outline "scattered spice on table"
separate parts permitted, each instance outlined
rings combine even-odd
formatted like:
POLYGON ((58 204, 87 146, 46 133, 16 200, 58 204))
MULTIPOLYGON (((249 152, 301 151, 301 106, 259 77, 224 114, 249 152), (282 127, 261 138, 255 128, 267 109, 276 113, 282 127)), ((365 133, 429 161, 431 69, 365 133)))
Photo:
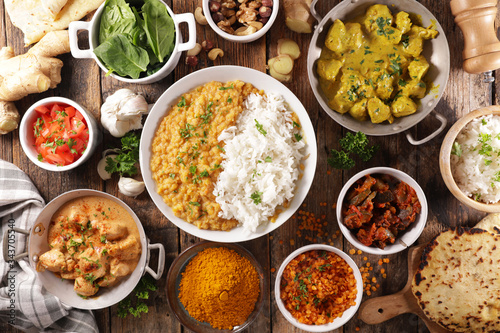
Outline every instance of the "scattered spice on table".
POLYGON ((260 285, 259 276, 255 268, 248 259, 241 256, 233 250, 223 247, 217 248, 208 248, 198 253, 188 264, 180 282, 179 298, 191 317, 199 321, 209 323, 212 327, 220 329, 231 329, 235 326, 242 325, 253 311, 260 292, 260 285))
POLYGON ((347 309, 356 304, 355 300, 357 293, 356 280, 351 267, 340 257, 333 252, 313 250, 300 254, 287 265, 283 273, 280 288, 280 296, 287 310, 300 322, 306 324, 322 325, 331 322, 336 318, 341 316, 347 309))

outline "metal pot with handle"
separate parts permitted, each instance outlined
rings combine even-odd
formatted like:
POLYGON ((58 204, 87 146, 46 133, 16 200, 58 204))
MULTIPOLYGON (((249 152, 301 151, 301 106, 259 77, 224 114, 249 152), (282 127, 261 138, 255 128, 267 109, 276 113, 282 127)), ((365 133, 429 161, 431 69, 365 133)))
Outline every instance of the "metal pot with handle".
MULTIPOLYGON (((63 280, 50 271, 37 272, 39 278, 46 289, 51 293, 59 298, 62 303, 79 309, 100 309, 108 307, 117 303, 131 293, 143 275, 147 272, 156 280, 160 279, 163 273, 165 260, 165 252, 163 244, 150 244, 139 219, 129 206, 119 199, 107 193, 88 189, 80 189, 63 193, 48 203, 40 213, 30 231, 14 227, 15 231, 28 235, 28 252, 17 255, 13 260, 19 260, 27 256, 32 267, 36 269, 39 256, 50 249, 47 239, 49 227, 53 214, 64 204, 73 199, 86 196, 95 196, 109 199, 117 203, 129 213, 135 222, 139 232, 142 251, 137 267, 131 274, 122 278, 116 285, 100 289, 97 297, 90 297, 84 300, 75 293, 73 280, 63 280), (149 265, 150 251, 154 249, 159 249, 158 265, 156 273, 149 265)), ((4 234, 3 258, 7 262, 13 258, 7 257, 7 239, 9 229, 4 234)))
MULTIPOLYGON (((416 125, 435 109, 444 92, 448 80, 450 68, 450 55, 448 43, 443 29, 437 20, 429 10, 415 0, 380 0, 376 1, 370 0, 344 0, 328 12, 323 19, 316 13, 315 6, 318 0, 314 0, 311 5, 311 12, 319 22, 312 37, 308 52, 307 68, 310 84, 316 98, 323 109, 329 116, 342 126, 354 131, 360 131, 368 135, 379 136, 391 135, 405 131, 416 125), (328 30, 336 19, 344 21, 353 19, 364 14, 367 8, 375 4, 385 4, 394 12, 403 11, 418 15, 424 26, 434 25, 435 29, 439 32, 437 38, 425 41, 423 54, 431 65, 425 79, 433 83, 433 87, 419 103, 417 111, 413 114, 396 119, 393 124, 386 123, 374 124, 368 121, 359 121, 346 114, 341 114, 331 109, 328 105, 328 100, 320 88, 319 77, 316 71, 316 63, 320 56, 328 30)), ((439 134, 446 126, 446 118, 434 111, 434 115, 441 124, 437 130, 425 138, 418 141, 414 139, 410 133, 406 134, 408 141, 415 146, 427 142, 439 134)))

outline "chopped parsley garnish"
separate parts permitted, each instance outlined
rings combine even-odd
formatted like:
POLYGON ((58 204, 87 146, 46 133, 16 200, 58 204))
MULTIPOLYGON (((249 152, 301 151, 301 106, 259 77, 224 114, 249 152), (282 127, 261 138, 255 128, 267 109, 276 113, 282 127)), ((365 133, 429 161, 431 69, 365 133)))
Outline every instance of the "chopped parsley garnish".
POLYGON ((451 154, 456 156, 461 157, 462 153, 461 145, 457 142, 454 142, 452 146, 452 149, 451 154))
POLYGON ((219 90, 223 90, 234 89, 234 84, 232 84, 228 87, 220 87, 219 90))
POLYGON ((272 162, 272 158, 269 156, 267 156, 264 161, 268 163, 272 162))
POLYGON ((256 205, 262 202, 262 198, 261 197, 263 193, 262 192, 254 191, 256 192, 252 193, 250 197, 256 205))
POLYGON ((189 204, 195 206, 199 207, 200 206, 202 205, 198 202, 194 202, 190 201, 189 204))
POLYGON ((295 132, 294 136, 296 140, 296 141, 300 141, 302 138, 302 136, 300 134, 296 133, 295 132))
POLYGON ((177 105, 178 107, 182 107, 186 106, 186 101, 183 95, 181 98, 181 100, 177 105))
POLYGON ((185 126, 185 128, 181 128, 179 131, 181 138, 188 138, 193 136, 194 135, 190 132, 195 130, 195 127, 192 125, 188 123, 186 123, 185 126))
POLYGON ((293 127, 301 128, 299 127, 301 127, 297 122, 293 121, 293 127))
POLYGON ((263 125, 259 123, 255 118, 254 120, 256 124, 257 125, 255 125, 258 131, 265 136, 267 133, 268 132, 264 130, 263 125))

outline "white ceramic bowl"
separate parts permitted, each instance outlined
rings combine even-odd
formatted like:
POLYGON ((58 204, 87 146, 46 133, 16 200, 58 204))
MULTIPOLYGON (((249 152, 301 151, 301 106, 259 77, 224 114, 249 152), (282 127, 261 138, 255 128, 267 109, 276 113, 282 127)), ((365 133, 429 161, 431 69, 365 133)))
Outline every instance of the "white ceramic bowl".
POLYGON ((489 115, 493 115, 500 116, 500 108, 497 104, 489 107, 482 108, 469 113, 458 120, 449 130, 444 139, 441 147, 439 161, 441 173, 444 181, 451 193, 460 201, 466 205, 480 211, 491 213, 500 213, 500 202, 489 204, 482 202, 476 201, 464 194, 460 189, 456 183, 452 173, 450 161, 453 144, 457 136, 469 122, 478 117, 489 115))
POLYGON ((197 71, 179 80, 162 94, 149 113, 142 132, 140 147, 140 161, 141 171, 147 190, 155 204, 166 217, 178 227, 194 236, 204 239, 219 242, 237 242, 251 240, 266 234, 277 228, 287 221, 300 206, 308 193, 314 177, 317 159, 317 151, 315 133, 310 119, 306 110, 296 96, 285 86, 270 76, 258 71, 244 67, 232 66, 216 66, 197 71), (233 80, 239 80, 253 84, 256 88, 282 95, 290 107, 298 115, 303 131, 303 137, 306 143, 305 154, 308 158, 301 163, 305 166, 302 178, 297 181, 295 194, 288 208, 282 211, 274 223, 269 222, 259 226, 255 233, 246 233, 241 226, 228 231, 202 230, 174 215, 172 209, 164 202, 162 197, 157 192, 157 188, 150 169, 151 149, 151 144, 158 126, 170 107, 177 103, 180 96, 199 86, 212 81, 228 82, 233 80))
POLYGON ((339 195, 337 202, 336 211, 337 219, 340 229, 349 242, 357 248, 370 254, 385 255, 396 253, 404 250, 415 242, 421 234, 427 222, 428 207, 425 195, 419 184, 415 180, 405 173, 396 169, 385 167, 374 167, 360 172, 352 177, 343 187, 339 195), (415 190, 421 206, 421 212, 417 216, 416 221, 411 224, 403 233, 397 236, 394 244, 387 245, 383 250, 374 246, 366 246, 356 239, 355 234, 344 225, 342 218, 342 214, 343 202, 346 194, 356 181, 369 174, 386 174, 394 177, 408 184, 415 190))
POLYGON ((37 260, 40 255, 50 250, 47 240, 47 237, 50 221, 53 215, 62 205, 71 200, 79 197, 90 196, 95 196, 107 198, 117 203, 127 211, 132 217, 139 231, 142 250, 141 256, 136 268, 131 275, 122 278, 118 284, 112 287, 99 289, 98 297, 91 297, 85 300, 78 296, 74 289, 74 284, 73 280, 63 280, 50 271, 37 272, 38 277, 47 291, 58 297, 60 301, 67 305, 77 308, 84 309, 100 309, 105 308, 117 303, 131 293, 143 275, 147 272, 157 280, 161 277, 164 268, 165 254, 163 244, 150 244, 145 234, 144 230, 140 221, 131 208, 119 199, 109 194, 95 190, 85 189, 66 192, 50 201, 40 213, 34 223, 30 235, 28 249, 29 260, 32 267, 36 269, 37 260), (159 259, 157 272, 155 272, 149 267, 150 249, 159 249, 159 259))
MULTIPOLYGON (((173 19, 175 27, 175 46, 168 60, 161 69, 152 75, 143 78, 135 79, 120 76, 112 73, 110 76, 118 80, 131 83, 144 84, 148 84, 159 81, 171 73, 176 66, 180 58, 182 51, 186 51, 193 48, 196 43, 196 26, 193 14, 189 13, 179 14, 174 14, 172 10, 161 0, 164 3, 170 16, 173 19), (182 37, 180 33, 179 25, 184 22, 188 24, 188 42, 182 43, 182 37)), ((90 22, 79 21, 71 22, 69 26, 69 37, 71 52, 72 56, 76 58, 90 58, 95 60, 99 66, 104 72, 108 72, 107 68, 98 58, 93 51, 99 44, 99 34, 100 18, 104 8, 104 2, 97 10, 90 22), (89 37, 89 49, 85 50, 80 49, 78 45, 78 38, 77 34, 79 30, 87 30, 89 37)))
POLYGON ((239 36, 227 33, 220 29, 214 21, 211 14, 209 7, 209 0, 202 0, 203 11, 209 25, 218 35, 225 39, 233 42, 242 43, 248 43, 256 40, 262 37, 270 28, 273 24, 276 19, 279 9, 279 0, 273 0, 273 10, 269 18, 268 22, 265 23, 261 29, 254 33, 246 36, 239 36))
POLYGON ((65 171, 73 169, 81 165, 92 156, 93 153, 100 142, 102 137, 99 126, 92 114, 88 112, 80 105, 72 100, 61 97, 50 97, 41 100, 32 105, 25 113, 22 119, 19 129, 19 136, 22 148, 29 159, 38 166, 46 170, 53 171, 65 171), (38 154, 34 145, 35 139, 33 131, 33 124, 38 116, 38 114, 35 110, 36 107, 52 103, 63 103, 72 106, 80 112, 86 120, 89 132, 89 141, 86 149, 84 153, 77 161, 65 166, 59 166, 38 160, 38 154))
POLYGON ((300 248, 291 253, 284 261, 281 265, 276 275, 275 288, 274 292, 276 302, 280 311, 283 315, 291 324, 300 329, 311 332, 328 332, 341 327, 351 319, 357 311, 361 303, 363 292, 362 276, 355 262, 344 252, 332 246, 320 244, 312 244, 300 248), (291 314, 286 308, 280 296, 280 285, 283 272, 290 261, 302 253, 314 250, 323 250, 335 253, 347 262, 348 265, 353 269, 353 273, 356 280, 357 293, 356 300, 356 304, 345 311, 341 317, 334 319, 334 321, 330 323, 322 325, 309 325, 301 323, 291 315, 291 314))

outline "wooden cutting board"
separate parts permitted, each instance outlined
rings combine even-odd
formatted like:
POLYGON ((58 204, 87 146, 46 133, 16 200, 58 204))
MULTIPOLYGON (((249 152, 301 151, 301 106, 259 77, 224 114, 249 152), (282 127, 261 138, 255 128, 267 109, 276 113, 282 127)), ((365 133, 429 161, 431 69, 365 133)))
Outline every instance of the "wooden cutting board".
POLYGON ((379 324, 401 314, 408 313, 413 313, 419 316, 425 323, 431 333, 451 333, 451 331, 445 329, 429 319, 426 316, 418 304, 417 300, 413 294, 411 288, 413 277, 418 267, 423 250, 427 244, 423 244, 415 247, 410 248, 408 255, 408 278, 407 283, 402 290, 394 294, 370 299, 362 303, 358 312, 358 317, 367 324, 379 324))

